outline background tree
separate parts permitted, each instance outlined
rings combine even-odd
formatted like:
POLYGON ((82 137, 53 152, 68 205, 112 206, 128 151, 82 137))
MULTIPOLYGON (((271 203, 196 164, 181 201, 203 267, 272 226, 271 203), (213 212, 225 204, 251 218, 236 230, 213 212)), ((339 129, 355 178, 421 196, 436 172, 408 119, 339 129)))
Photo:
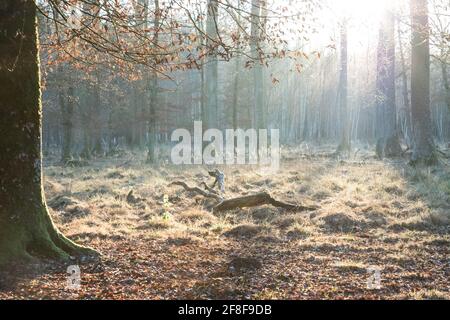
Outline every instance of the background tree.
POLYGON ((206 37, 206 46, 210 52, 205 67, 206 97, 206 103, 204 112, 206 113, 205 116, 206 123, 204 125, 205 128, 217 128, 218 124, 218 52, 219 42, 218 19, 218 0, 208 0, 207 5, 206 37))
POLYGON ((339 113, 340 135, 340 142, 337 151, 339 153, 350 150, 351 146, 350 141, 349 129, 348 108, 348 100, 347 102, 348 88, 348 43, 347 26, 348 22, 345 17, 341 24, 340 35, 340 55, 339 88, 339 113))
POLYGON ((386 8, 381 24, 380 28, 377 53, 377 111, 377 154, 380 158, 387 157, 397 157, 401 155, 402 151, 399 140, 399 135, 397 129, 396 94, 395 53, 395 16, 392 8, 386 8))
MULTIPOLYGON (((158 95, 158 74, 154 69, 151 73, 148 85, 150 86, 149 103, 149 110, 148 133, 149 140, 148 145, 148 150, 147 163, 155 163, 157 160, 157 145, 157 111, 158 95)), ((154 38, 153 43, 157 49, 159 43, 160 19, 160 13, 159 0, 154 0, 154 23, 153 27, 154 31, 154 38)))
POLYGON ((432 126, 430 108, 430 58, 429 35, 428 12, 428 0, 411 0, 412 44, 412 59, 411 66, 412 70, 411 87, 411 104, 414 139, 414 145, 412 159, 412 163, 417 163, 434 164, 437 160, 432 132, 432 126))

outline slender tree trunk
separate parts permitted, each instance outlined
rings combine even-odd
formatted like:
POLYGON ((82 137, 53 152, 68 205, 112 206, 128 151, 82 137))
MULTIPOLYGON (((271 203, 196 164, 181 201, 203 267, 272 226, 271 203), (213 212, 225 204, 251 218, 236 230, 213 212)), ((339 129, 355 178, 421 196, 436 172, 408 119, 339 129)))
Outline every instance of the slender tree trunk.
POLYGON ((205 69, 206 91, 206 96, 205 117, 207 121, 203 125, 204 130, 211 128, 217 128, 218 124, 218 66, 217 51, 218 31, 217 27, 218 21, 218 0, 208 0, 207 7, 207 12, 206 33, 207 37, 206 42, 208 49, 212 51, 208 57, 205 69))
MULTIPOLYGON (((241 72, 240 68, 241 60, 238 54, 235 58, 234 73, 233 89, 232 114, 232 127, 236 130, 238 127, 238 100, 240 89, 239 91, 240 83, 240 72, 241 72)), ((241 21, 239 14, 237 17, 235 17, 237 24, 237 28, 236 33, 239 38, 241 33, 240 25, 241 21)), ((237 5, 239 11, 241 8, 241 0, 239 0, 237 5)))
POLYGON ((204 126, 208 123, 208 112, 206 108, 206 100, 207 92, 206 94, 205 75, 205 66, 202 60, 202 64, 200 72, 200 77, 201 95, 200 99, 201 99, 200 103, 201 115, 201 119, 204 126))
MULTIPOLYGON (((309 113, 310 111, 306 102, 304 105, 304 114, 303 129, 300 137, 301 139, 301 141, 307 141, 309 137, 309 129, 310 131, 309 124, 310 122, 309 117, 309 113)), ((307 90, 306 91, 305 89, 304 94, 306 94, 307 90)))
MULTIPOLYGON (((149 86, 150 86, 149 112, 148 143, 148 148, 147 163, 156 163, 157 159, 157 118, 156 110, 157 106, 158 93, 157 89, 158 85, 158 80, 156 71, 153 70, 151 74, 149 86)), ((159 22, 160 18, 159 5, 159 0, 154 0, 155 9, 154 18, 154 44, 156 48, 158 46, 159 38, 159 22)))
POLYGON ((232 125, 235 130, 238 128, 238 98, 239 94, 240 76, 239 78, 240 72, 239 68, 240 66, 240 59, 239 57, 235 57, 235 64, 233 89, 232 116, 232 125))
POLYGON ((0 5, 0 66, 0 99, 2 106, 0 110, 0 147, 2 151, 0 161, 0 265, 10 265, 17 260, 29 260, 33 257, 44 257, 68 259, 70 255, 76 255, 94 252, 90 249, 78 246, 63 236, 54 225, 46 207, 42 183, 41 122, 41 99, 37 31, 35 2, 31 0, 20 1, 14 0, 3 0, 0 5))
POLYGON ((101 90, 100 81, 101 81, 98 69, 95 76, 95 83, 92 94, 93 94, 92 116, 92 120, 91 125, 92 123, 93 143, 93 151, 96 156, 103 156, 104 152, 102 144, 102 130, 101 111, 102 107, 101 98, 101 90))
POLYGON ((402 151, 399 140, 397 129, 396 96, 395 91, 395 18, 393 12, 386 8, 385 16, 381 23, 377 57, 377 110, 379 115, 377 118, 378 137, 377 148, 377 153, 380 158, 387 157, 396 157, 401 155, 402 151))
POLYGON ((90 93, 90 88, 88 83, 85 83, 83 87, 84 94, 81 95, 82 99, 81 98, 82 104, 81 111, 82 125, 83 147, 81 154, 81 157, 85 159, 91 159, 92 147, 91 141, 92 137, 92 107, 90 99, 91 94, 90 93))
MULTIPOLYGON (((141 79, 135 82, 133 92, 136 104, 135 109, 135 124, 134 128, 135 134, 134 143, 139 149, 146 148, 145 140, 145 134, 147 130, 148 109, 146 90, 149 84, 147 79, 144 75, 144 79, 141 79)), ((141 32, 145 32, 148 27, 148 0, 139 0, 134 2, 133 0, 135 17, 136 22, 139 27, 141 32)), ((142 65, 139 70, 144 73, 142 65)))
POLYGON ((73 136, 73 121, 72 123, 73 117, 75 99, 74 94, 74 88, 70 83, 67 93, 67 101, 64 96, 64 92, 60 90, 59 95, 59 99, 61 110, 62 122, 63 136, 63 140, 61 161, 64 163, 71 159, 71 152, 73 136))
MULTIPOLYGON (((201 63, 199 72, 200 78, 200 116, 198 120, 201 120, 204 126, 207 122, 207 118, 206 101, 206 94, 205 73, 205 57, 201 57, 201 63)), ((203 47, 205 44, 205 40, 204 35, 203 33, 199 31, 200 46, 203 47)), ((204 30, 203 25, 202 23, 200 26, 201 30, 204 30)))
POLYGON ((156 107, 158 95, 157 91, 158 81, 157 76, 154 71, 151 76, 150 83, 150 88, 149 111, 149 118, 148 137, 149 141, 148 142, 148 148, 147 163, 156 163, 157 159, 157 146, 156 148, 157 142, 157 120, 156 107))
POLYGON ((257 129, 262 129, 266 128, 267 112, 266 107, 264 83, 264 60, 262 56, 263 52, 262 41, 265 32, 265 28, 266 0, 252 0, 251 19, 251 57, 254 59, 255 65, 253 69, 253 127, 257 129))
POLYGON ((142 108, 140 90, 140 81, 133 82, 131 90, 132 90, 133 115, 132 139, 132 148, 141 148, 142 130, 142 108))
POLYGON ((400 26, 397 26, 398 30, 399 48, 400 58, 402 69, 402 84, 403 102, 403 106, 405 119, 406 125, 405 123, 404 136, 405 140, 409 148, 411 145, 413 132, 412 134, 411 112, 411 108, 409 95, 407 71, 405 59, 403 49, 403 45, 401 39, 400 26))
POLYGON ((412 159, 412 163, 423 163, 428 165, 436 163, 437 159, 432 133, 432 127, 430 105, 430 60, 429 37, 429 29, 427 0, 411 0, 412 35, 411 92, 411 105, 413 126, 414 138, 414 143, 412 159))
POLYGON ((261 103, 262 103, 261 84, 262 79, 259 46, 259 34, 261 10, 261 5, 260 0, 251 0, 251 24, 250 55, 254 61, 253 74, 253 81, 252 114, 252 127, 258 129, 259 127, 262 115, 258 113, 260 113, 261 103))
POLYGON ((447 66, 445 62, 441 61, 441 69, 443 81, 444 90, 445 92, 445 100, 449 113, 450 111, 450 87, 447 70, 447 66))
POLYGON ((348 73, 347 34, 347 22, 346 20, 342 22, 341 29, 341 42, 340 47, 341 51, 340 62, 340 69, 339 92, 339 104, 340 110, 339 114, 340 120, 340 143, 337 149, 337 154, 346 151, 350 151, 351 147, 349 133, 348 105, 347 104, 348 78, 348 73))
MULTIPOLYGON (((113 118, 114 118, 114 108, 111 108, 109 113, 108 116, 108 153, 109 155, 113 155, 113 151, 115 147, 114 140, 115 142, 115 134, 113 118)), ((134 148, 135 139, 134 141, 135 138, 134 133, 135 135, 135 130, 133 130, 132 133, 132 145, 134 148)))

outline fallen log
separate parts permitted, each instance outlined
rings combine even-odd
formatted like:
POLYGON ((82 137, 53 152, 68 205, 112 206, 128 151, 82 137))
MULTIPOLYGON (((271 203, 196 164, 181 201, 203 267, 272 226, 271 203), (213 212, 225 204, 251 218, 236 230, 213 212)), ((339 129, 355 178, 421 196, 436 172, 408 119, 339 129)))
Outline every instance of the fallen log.
POLYGON ((267 192, 257 194, 222 200, 220 203, 213 207, 213 212, 216 213, 235 209, 239 208, 254 207, 264 205, 270 205, 292 211, 311 211, 317 209, 316 207, 310 207, 292 204, 280 201, 275 199, 267 192))
POLYGON ((211 193, 217 194, 218 196, 218 192, 211 187, 210 187, 205 183, 207 182, 203 182, 199 185, 202 186, 206 189, 204 190, 206 190, 211 193))
POLYGON ((317 207, 305 206, 288 203, 274 199, 268 192, 263 192, 251 195, 238 197, 229 199, 225 199, 221 194, 214 189, 215 185, 219 184, 219 189, 224 190, 224 174, 217 169, 208 173, 211 176, 216 177, 214 185, 210 187, 204 182, 199 185, 204 187, 206 191, 199 187, 191 187, 183 181, 175 181, 169 184, 169 186, 175 185, 183 187, 185 191, 196 193, 208 198, 215 199, 218 203, 207 208, 212 209, 213 213, 221 212, 241 208, 253 207, 265 205, 269 205, 291 211, 312 211, 317 209, 317 207))

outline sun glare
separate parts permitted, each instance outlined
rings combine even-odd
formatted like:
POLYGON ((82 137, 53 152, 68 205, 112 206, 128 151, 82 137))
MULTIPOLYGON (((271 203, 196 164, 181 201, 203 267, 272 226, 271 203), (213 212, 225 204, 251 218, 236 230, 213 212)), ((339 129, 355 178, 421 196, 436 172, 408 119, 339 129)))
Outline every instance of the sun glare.
POLYGON ((335 23, 346 19, 348 23, 348 46, 352 52, 357 52, 361 50, 366 50, 368 40, 376 38, 378 31, 378 26, 385 11, 390 9, 398 0, 329 0, 327 10, 324 11, 323 19, 328 21, 327 14, 329 17, 330 23, 329 27, 332 31, 335 27, 335 23), (329 13, 325 13, 328 9, 329 13))
MULTIPOLYGON (((339 13, 350 18, 356 18, 358 19, 370 17, 379 17, 384 11, 388 5, 388 1, 386 0, 339 0, 337 1, 333 1, 335 6, 339 6, 338 11, 339 13)), ((394 1, 390 1, 391 3, 394 1)))

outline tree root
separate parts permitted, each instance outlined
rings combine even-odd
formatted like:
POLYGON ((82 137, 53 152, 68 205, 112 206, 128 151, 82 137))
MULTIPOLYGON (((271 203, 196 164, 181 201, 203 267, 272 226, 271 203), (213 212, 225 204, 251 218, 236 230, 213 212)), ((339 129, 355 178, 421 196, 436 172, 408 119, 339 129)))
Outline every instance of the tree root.
MULTIPOLYGON (((31 218, 22 223, 12 224, 8 225, 4 224, 0 234, 0 268, 5 268, 13 265, 17 262, 35 262, 42 258, 50 259, 69 262, 76 258, 97 258, 101 254, 90 248, 76 244, 59 232, 48 213, 46 206, 42 204, 31 218)), ((2 224, 0 219, 0 227, 2 224)))

